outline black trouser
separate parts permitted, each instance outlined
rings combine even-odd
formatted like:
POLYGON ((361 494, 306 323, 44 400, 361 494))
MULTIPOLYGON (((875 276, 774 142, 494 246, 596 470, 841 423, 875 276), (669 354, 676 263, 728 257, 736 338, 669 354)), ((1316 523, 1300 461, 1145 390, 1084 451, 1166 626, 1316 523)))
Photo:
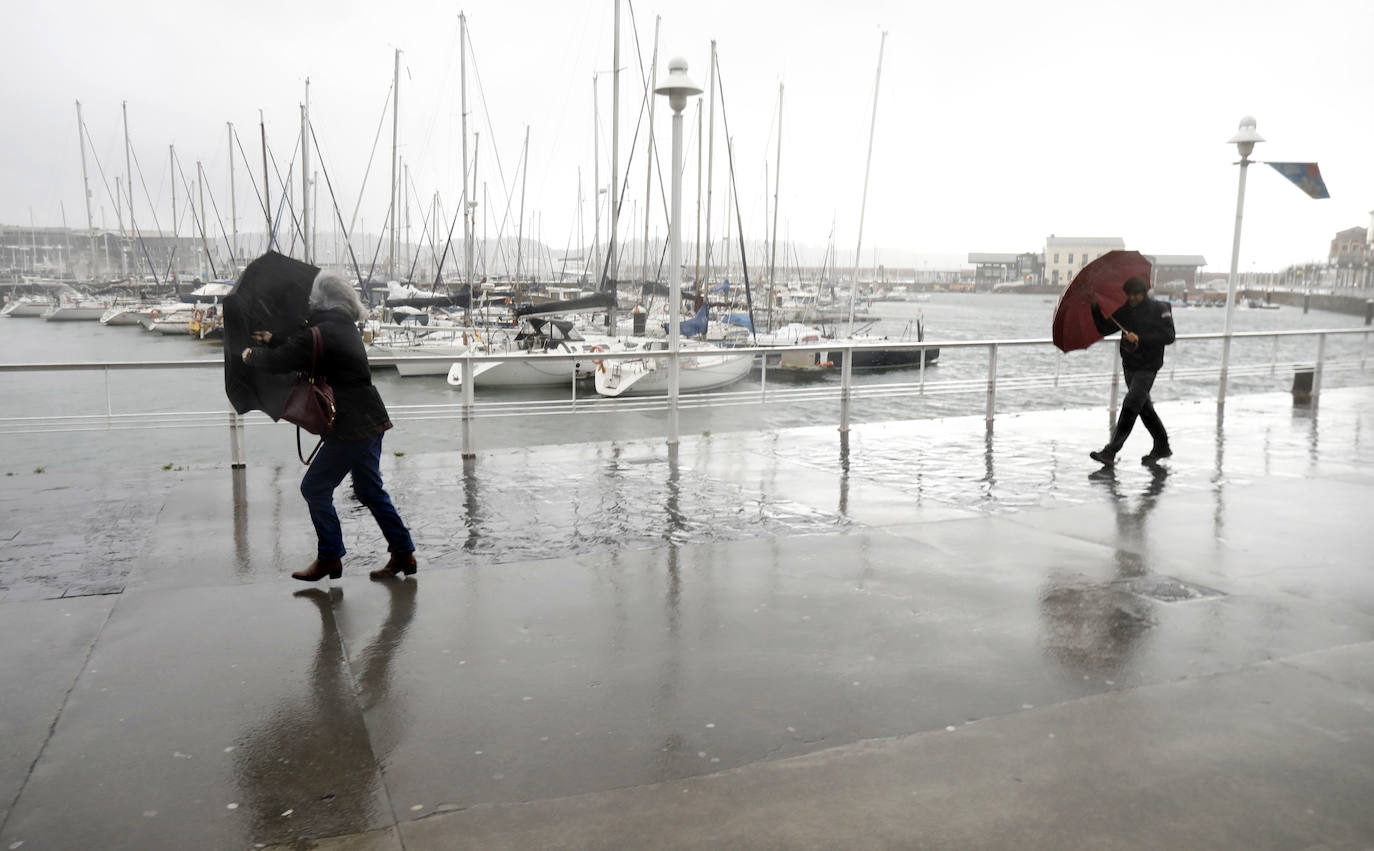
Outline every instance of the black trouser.
POLYGON ((1157 374, 1156 370, 1131 370, 1123 368, 1127 391, 1111 441, 1105 450, 1113 455, 1121 450, 1137 419, 1141 421, 1151 435, 1156 449, 1168 448, 1169 444, 1167 431, 1154 409, 1149 394, 1157 374))

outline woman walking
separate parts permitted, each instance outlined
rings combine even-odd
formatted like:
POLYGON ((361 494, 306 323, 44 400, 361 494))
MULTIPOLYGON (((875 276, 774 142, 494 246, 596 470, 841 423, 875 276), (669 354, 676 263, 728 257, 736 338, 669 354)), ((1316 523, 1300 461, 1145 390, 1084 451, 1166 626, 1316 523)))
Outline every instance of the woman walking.
POLYGON ((351 474, 356 497, 370 510, 387 542, 390 558, 386 565, 368 574, 375 580, 416 573, 417 567, 412 539, 384 487, 379 467, 384 432, 393 426, 380 396, 372 382, 367 356, 357 324, 365 312, 355 289, 336 272, 321 271, 315 278, 309 298, 310 314, 306 328, 281 340, 268 331, 252 331, 252 339, 265 347, 246 347, 241 354, 244 364, 271 372, 308 372, 312 363, 313 328, 319 328, 324 352, 314 371, 332 386, 337 410, 334 423, 300 483, 317 537, 317 558, 308 568, 292 573, 293 578, 313 583, 327 576, 335 580, 342 576, 342 559, 346 551, 332 495, 345 476, 351 474))

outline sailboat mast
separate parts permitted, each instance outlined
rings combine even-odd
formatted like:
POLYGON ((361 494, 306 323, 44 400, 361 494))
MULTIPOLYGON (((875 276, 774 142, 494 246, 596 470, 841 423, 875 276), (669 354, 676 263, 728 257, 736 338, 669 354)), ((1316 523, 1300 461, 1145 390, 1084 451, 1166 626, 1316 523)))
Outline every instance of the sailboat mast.
POLYGON ((525 193, 528 169, 528 152, 530 129, 527 124, 524 148, 522 159, 523 164, 522 173, 522 188, 519 218, 517 225, 517 235, 515 281, 517 285, 520 280, 523 240, 523 227, 525 208, 525 193))
POLYGON ((593 177, 594 189, 594 262, 593 269, 596 276, 598 289, 603 285, 600 245, 600 229, 601 211, 600 200, 602 188, 599 179, 599 104, 597 94, 597 75, 593 73, 594 129, 594 173, 593 177))
POLYGON ((877 73, 875 79, 875 89, 870 127, 870 132, 860 213, 858 235, 854 260, 854 268, 851 289, 848 317, 850 332, 853 331, 855 305, 858 287, 858 276, 864 219, 874 134, 883 55, 887 33, 884 29, 881 36, 877 73))
POLYGON ((782 123, 784 86, 780 82, 779 87, 778 116, 778 133, 777 152, 775 164, 773 224, 770 249, 768 319, 769 332, 773 331, 773 314, 775 279, 775 267, 777 243, 777 232, 780 186, 780 170, 782 139, 782 123))
MULTIPOLYGON (((131 147, 129 139, 127 113, 127 101, 121 101, 126 159, 125 192, 126 190, 130 223, 128 232, 136 234, 137 230, 133 205, 131 154, 131 147)), ((129 274, 128 261, 128 252, 127 249, 124 253, 125 265, 125 275, 129 274)))
POLYGON ((270 178, 268 170, 268 158, 265 131, 265 123, 262 110, 259 110, 260 116, 260 132, 264 179, 264 209, 266 228, 264 236, 265 244, 265 249, 270 250, 275 242, 273 231, 270 192, 270 178))
POLYGON ((310 236, 312 232, 311 223, 309 149, 309 88, 310 82, 308 76, 305 81, 305 98, 301 106, 301 144, 302 228, 303 254, 306 263, 313 263, 312 246, 310 236))
POLYGON ((702 150, 703 116, 698 102, 697 108, 698 124, 698 146, 696 214, 694 281, 694 294, 699 295, 701 284, 700 268, 701 258, 701 200, 702 178, 702 150))
POLYGON ((227 126, 228 142, 229 185, 231 204, 231 243, 230 247, 231 259, 233 266, 232 273, 237 277, 238 255, 238 240, 234 159, 233 155, 234 139, 233 126, 232 122, 226 122, 227 126))
POLYGON ((394 53, 393 110, 393 137, 391 167, 391 181, 390 248, 388 262, 388 277, 395 279, 395 264, 398 230, 396 226, 397 170, 399 103, 399 63, 400 51, 398 47, 394 53))
MULTIPOLYGON (((612 148, 610 197, 611 211, 610 233, 608 238, 609 272, 613 295, 616 291, 618 278, 618 258, 617 245, 619 202, 618 168, 620 45, 620 0, 613 0, 614 8, 613 85, 612 148)), ((608 317, 609 326, 614 327, 614 299, 608 317)))
POLYGON ((197 183, 199 195, 200 217, 200 230, 206 265, 212 274, 208 277, 213 276, 214 267, 210 258, 210 251, 205 226, 205 208, 203 182, 203 168, 201 160, 196 162, 197 173, 197 183))
MULTIPOLYGON (((646 159, 646 185, 642 253, 642 279, 647 281, 649 277, 649 221, 650 201, 652 193, 652 178, 654 158, 654 108, 658 97, 649 97, 649 106, 648 155, 646 159)), ((661 16, 655 15, 654 47, 651 62, 651 77, 649 91, 654 92, 657 87, 657 63, 661 16)))
POLYGON ((711 40, 711 64, 709 76, 709 105, 708 160, 706 198, 706 266, 704 280, 709 282, 712 270, 712 231, 711 226, 713 199, 714 139, 714 110, 716 86, 716 40, 711 40))
POLYGON ((175 172, 175 160, 174 145, 169 145, 169 174, 174 176, 170 181, 171 187, 172 230, 174 239, 178 237, 178 232, 176 196, 175 188, 176 182, 174 178, 175 172))
POLYGON ((460 106, 463 162, 460 170, 463 182, 460 213, 463 217, 464 235, 464 281, 471 286, 473 271, 473 239, 470 203, 472 199, 469 190, 470 182, 475 188, 475 156, 474 160, 474 174, 471 182, 468 173, 468 147, 466 81, 466 51, 467 41, 465 13, 460 12, 460 106))
POLYGON ((76 106, 83 178, 83 187, 88 224, 88 233, 90 241, 90 270, 91 278, 95 277, 96 260, 95 233, 87 169, 84 124, 81 113, 81 106, 78 99, 76 106))

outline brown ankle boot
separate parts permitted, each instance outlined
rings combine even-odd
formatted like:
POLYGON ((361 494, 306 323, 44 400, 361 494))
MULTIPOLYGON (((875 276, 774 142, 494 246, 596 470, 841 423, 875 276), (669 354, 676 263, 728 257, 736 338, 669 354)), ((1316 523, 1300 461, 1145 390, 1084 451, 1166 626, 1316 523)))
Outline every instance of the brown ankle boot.
POLYGON ((416 558, 413 553, 393 553, 385 566, 369 573, 369 577, 374 580, 384 580, 393 578, 401 574, 409 576, 415 574, 418 569, 416 558))
POLYGON ((315 560, 308 568, 291 574, 294 579, 309 582, 315 582, 327 576, 332 579, 340 579, 342 574, 342 560, 334 560, 315 560))

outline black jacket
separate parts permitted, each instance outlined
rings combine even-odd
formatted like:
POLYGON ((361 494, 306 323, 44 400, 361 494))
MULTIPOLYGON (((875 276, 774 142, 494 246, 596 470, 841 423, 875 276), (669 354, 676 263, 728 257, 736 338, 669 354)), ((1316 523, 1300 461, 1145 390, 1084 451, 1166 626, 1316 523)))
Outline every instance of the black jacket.
POLYGON ((319 327, 322 336, 323 354, 316 366, 316 374, 324 379, 333 389, 337 411, 334 427, 326 439, 352 442, 368 438, 393 427, 380 395, 373 384, 365 348, 356 324, 343 309, 312 311, 306 328, 283 339, 273 337, 267 348, 254 348, 247 361, 251 366, 273 372, 309 372, 313 346, 311 327, 319 327))
MULTIPOLYGON (((1164 361, 1164 347, 1175 342, 1175 330, 1172 318, 1171 306, 1166 302, 1151 299, 1147 296, 1139 305, 1133 308, 1127 302, 1111 316, 1125 329, 1138 335, 1140 343, 1133 345, 1123 337, 1119 345, 1123 369, 1133 371, 1144 370, 1157 371, 1162 368, 1164 361)), ((1120 331, 1116 324, 1102 314, 1095 303, 1092 307, 1092 315, 1098 331, 1106 335, 1120 331)))

